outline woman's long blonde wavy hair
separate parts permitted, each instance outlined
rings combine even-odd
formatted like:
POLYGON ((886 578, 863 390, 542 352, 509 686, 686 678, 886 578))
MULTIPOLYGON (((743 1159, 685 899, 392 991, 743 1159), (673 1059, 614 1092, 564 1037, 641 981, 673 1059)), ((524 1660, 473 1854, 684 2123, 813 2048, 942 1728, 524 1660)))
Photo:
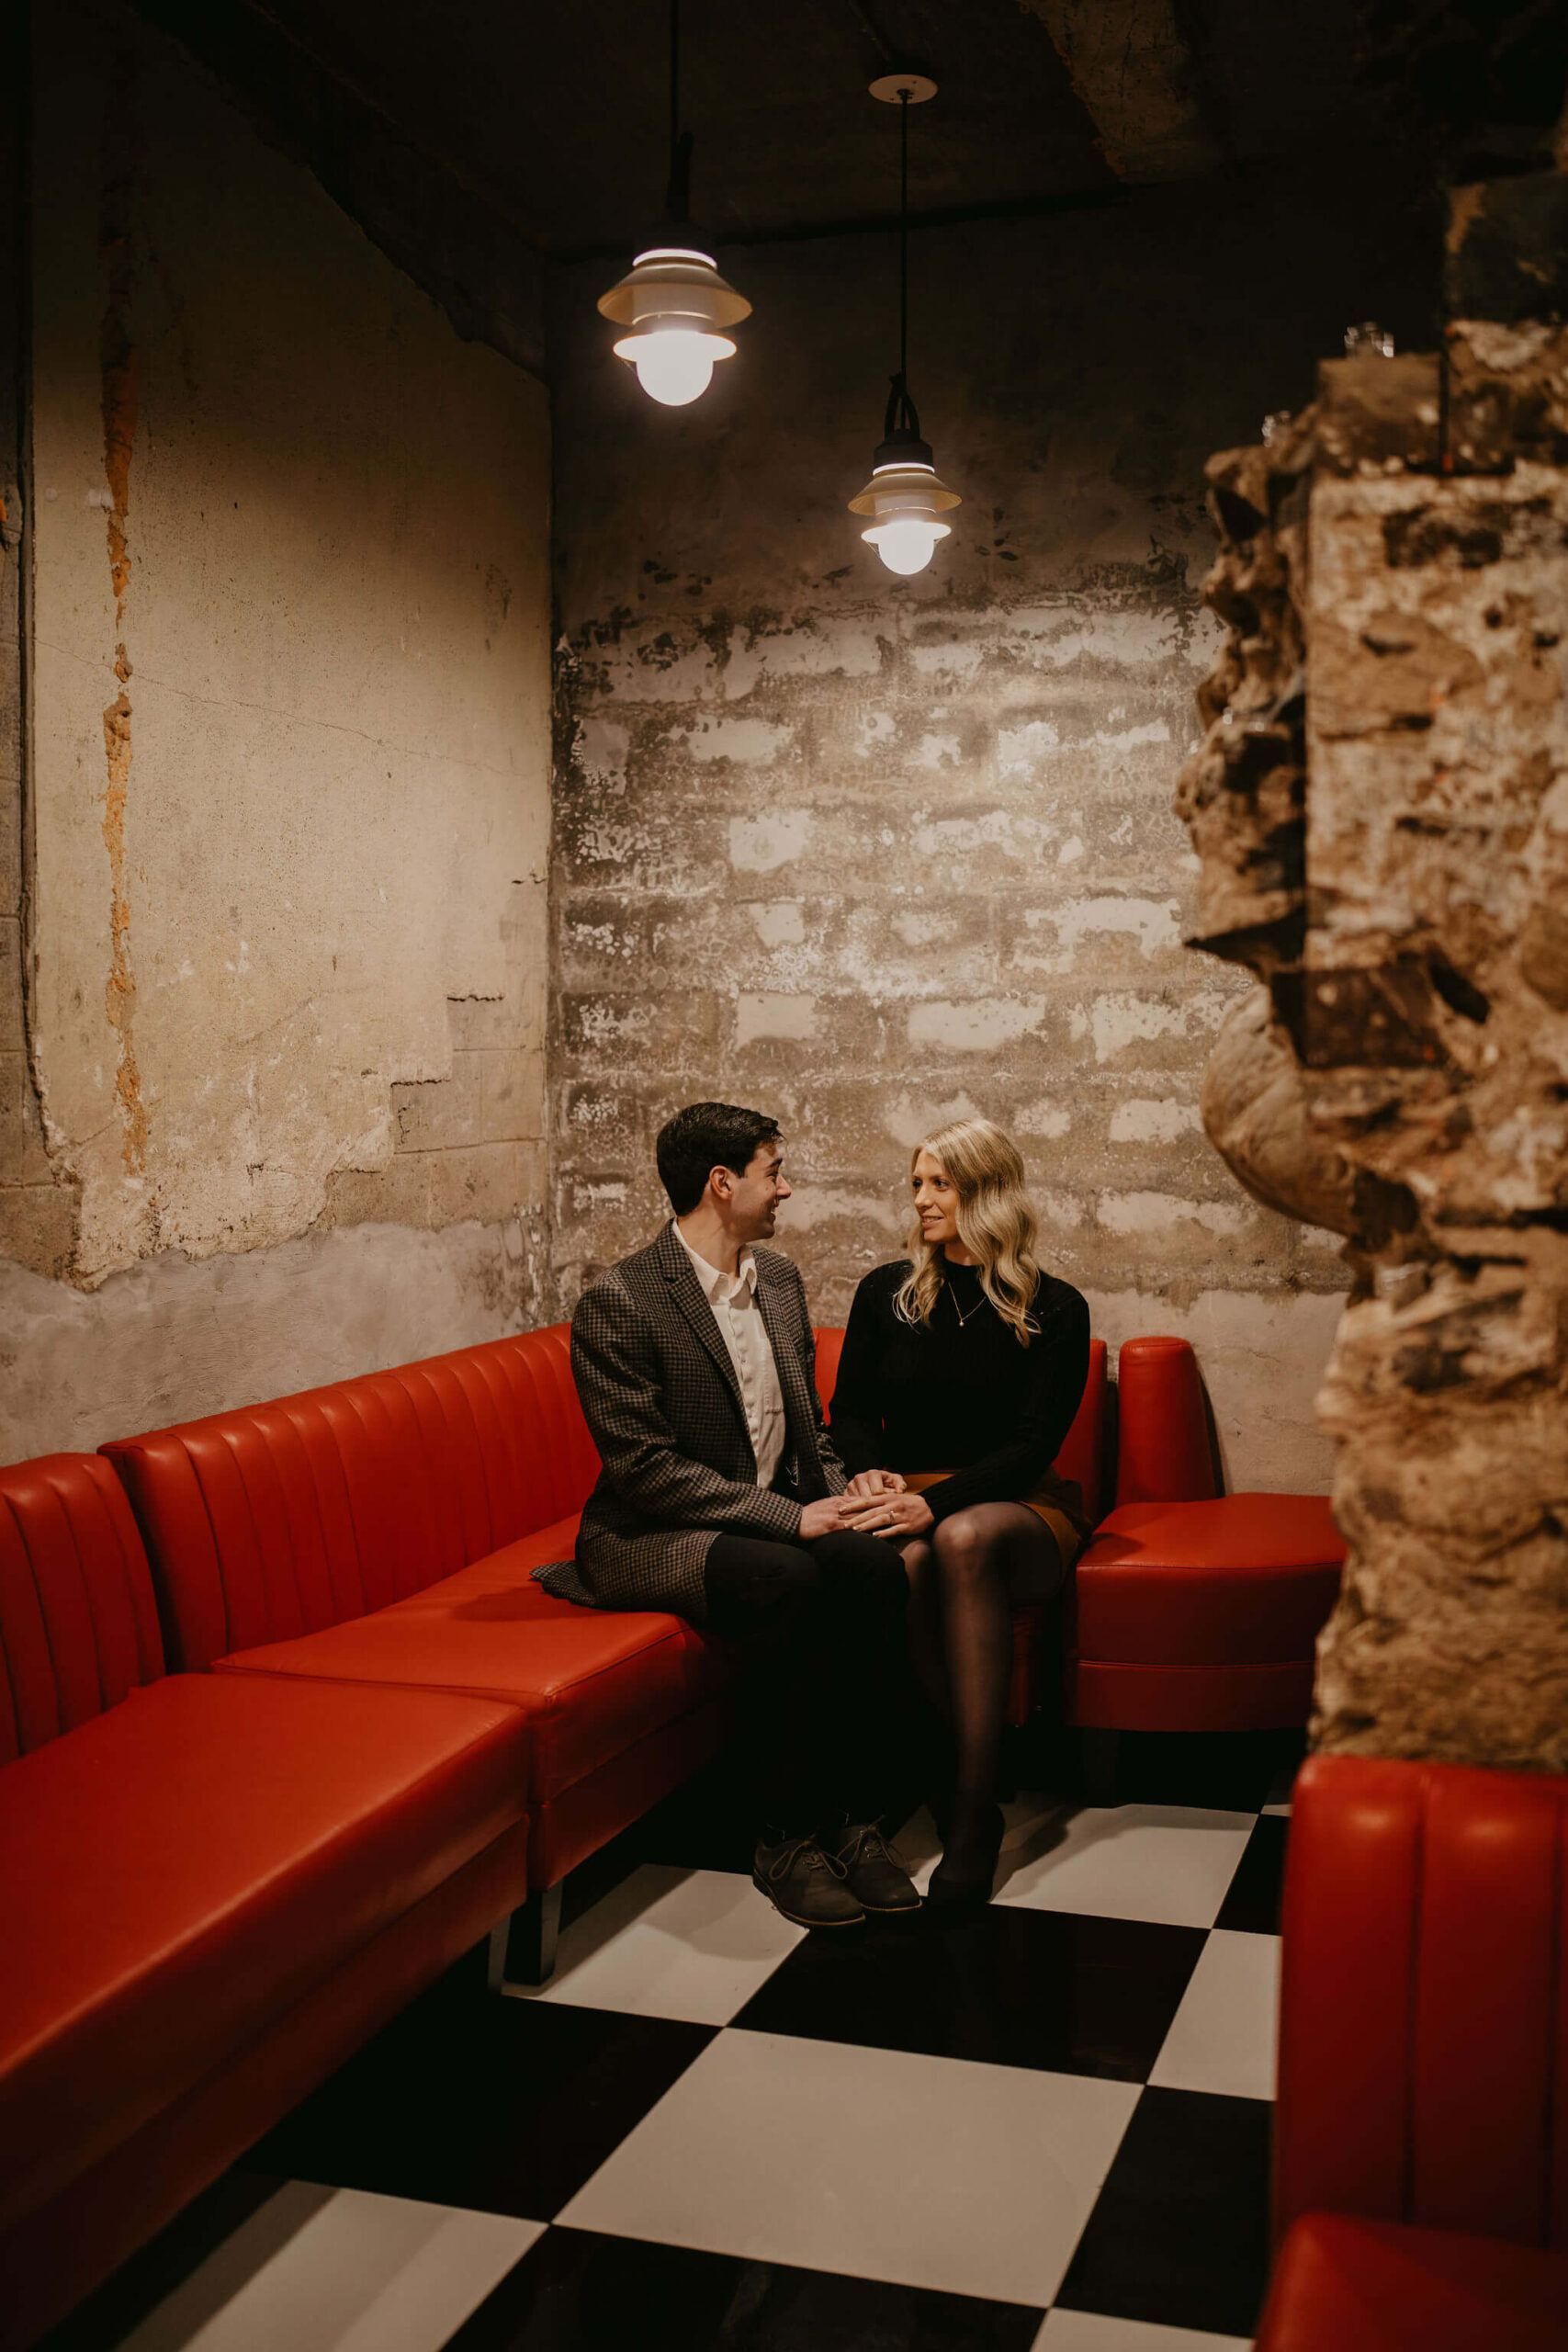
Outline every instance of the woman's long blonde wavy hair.
MULTIPOLYGON (((1026 1191, 1023 1161, 1012 1141, 988 1119, 975 1117, 952 1122, 925 1137, 911 1153, 910 1174, 922 1150, 939 1161, 957 1193, 955 1218, 960 1238, 976 1260, 976 1271, 984 1292, 1021 1346, 1027 1348, 1039 1330, 1030 1313, 1042 1277, 1034 1251, 1038 1218, 1026 1191)), ((916 1216, 910 1238, 911 1270, 895 1297, 896 1311, 907 1321, 929 1324, 943 1287, 940 1247, 928 1242, 916 1216)))

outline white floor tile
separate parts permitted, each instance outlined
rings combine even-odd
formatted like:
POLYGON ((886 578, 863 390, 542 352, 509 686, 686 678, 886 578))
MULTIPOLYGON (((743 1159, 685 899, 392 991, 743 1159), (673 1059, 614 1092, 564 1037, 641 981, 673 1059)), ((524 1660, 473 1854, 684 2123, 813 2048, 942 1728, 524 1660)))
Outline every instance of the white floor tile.
POLYGON ((1086 1808, 1048 1820, 998 1889, 998 1901, 1022 1906, 1196 1927, 1213 1926, 1256 1819, 1252 1814, 1130 1804, 1113 1808, 1086 1808))
POLYGON ((1034 2352, 1250 2352, 1250 2340, 1102 2315, 1060 2310, 1050 2312, 1034 2342, 1034 2352))
POLYGON ((1150 2076, 1151 2084, 1164 2087, 1262 2099, 1274 2098, 1279 1994, 1280 1944, 1276 1937, 1215 1929, 1209 1936, 1150 2076))
POLYGON ((1054 2296, 1139 2096, 1138 2086, 731 2030, 715 2040, 557 2218, 564 2224, 764 2260, 1043 2306, 1054 2296))
POLYGON ((542 2223, 360 2192, 288 2183, 126 2338, 119 2352, 436 2352, 544 2232, 542 2223))
POLYGON ((544 1988, 507 1987, 516 1996, 714 2025, 727 2024, 801 1939, 805 1931, 782 1918, 745 1875, 648 1865, 635 1871, 561 1934, 556 1973, 544 1988))

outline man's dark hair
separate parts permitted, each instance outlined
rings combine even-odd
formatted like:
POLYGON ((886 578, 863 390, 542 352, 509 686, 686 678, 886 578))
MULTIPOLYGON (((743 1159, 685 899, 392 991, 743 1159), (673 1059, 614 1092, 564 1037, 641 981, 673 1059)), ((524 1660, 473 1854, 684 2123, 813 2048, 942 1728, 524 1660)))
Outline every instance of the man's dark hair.
POLYGON ((702 1199, 712 1168, 721 1165, 742 1176, 761 1145, 776 1140, 780 1133, 779 1121, 756 1111, 711 1101, 685 1106, 661 1127, 655 1145, 658 1171, 677 1216, 691 1213, 702 1199))

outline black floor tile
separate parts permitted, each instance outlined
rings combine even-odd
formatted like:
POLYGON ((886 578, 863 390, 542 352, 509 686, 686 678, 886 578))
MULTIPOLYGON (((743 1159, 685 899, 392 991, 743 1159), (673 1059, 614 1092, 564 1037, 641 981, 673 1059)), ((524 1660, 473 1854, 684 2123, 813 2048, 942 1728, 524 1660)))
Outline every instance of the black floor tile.
POLYGON ((1302 1747, 1302 1734, 1288 1732, 1195 1734, 1122 1733, 1117 1742, 1115 1801, 1183 1804, 1217 1809, 1258 1811, 1302 1747))
POLYGON ((991 1905, 969 1920, 944 1927, 924 1913, 904 1922, 880 1923, 844 1947, 825 1937, 809 1937, 790 1954, 732 2021, 738 2028, 1127 2081, 1146 2080, 1206 1939, 1201 1929, 991 1905))
POLYGON ((746 1781, 729 1760, 722 1758, 655 1807, 637 1826, 636 1835, 639 1860, 685 1868, 750 1872, 758 1828, 758 1804, 746 1781))
POLYGON ((1254 2334, 1267 2274, 1270 2106, 1266 2102, 1163 2089, 1145 2089, 1058 2294, 1063 2307, 1248 2338, 1254 2334))
POLYGON ((1289 1817, 1279 1815, 1263 1815, 1257 1821, 1215 1922, 1218 1928, 1269 1934, 1279 1934, 1289 1817))
POLYGON ((463 1969, 432 1988, 253 2149, 247 2164, 298 2178, 541 2220, 552 2217, 713 2039, 711 2027, 490 1996, 477 1972, 463 1969))
POLYGON ((1040 2310, 565 2229, 551 2229, 451 2339, 446 2352, 1028 2352, 1043 2322, 1040 2310))
POLYGON ((222 2175, 39 2342, 36 2352, 109 2352, 242 2226, 285 2184, 277 2177, 237 2168, 222 2175))

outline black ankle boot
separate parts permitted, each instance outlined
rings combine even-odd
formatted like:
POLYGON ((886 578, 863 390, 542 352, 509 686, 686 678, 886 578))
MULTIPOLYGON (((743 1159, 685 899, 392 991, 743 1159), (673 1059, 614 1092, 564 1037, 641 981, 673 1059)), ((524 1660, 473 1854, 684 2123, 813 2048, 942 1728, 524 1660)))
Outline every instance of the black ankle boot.
POLYGON ((948 1913, 983 1906, 989 1902, 1004 1832, 1002 1813, 991 1799, 961 1790, 954 1793, 942 1857, 930 1882, 926 1908, 948 1913))

